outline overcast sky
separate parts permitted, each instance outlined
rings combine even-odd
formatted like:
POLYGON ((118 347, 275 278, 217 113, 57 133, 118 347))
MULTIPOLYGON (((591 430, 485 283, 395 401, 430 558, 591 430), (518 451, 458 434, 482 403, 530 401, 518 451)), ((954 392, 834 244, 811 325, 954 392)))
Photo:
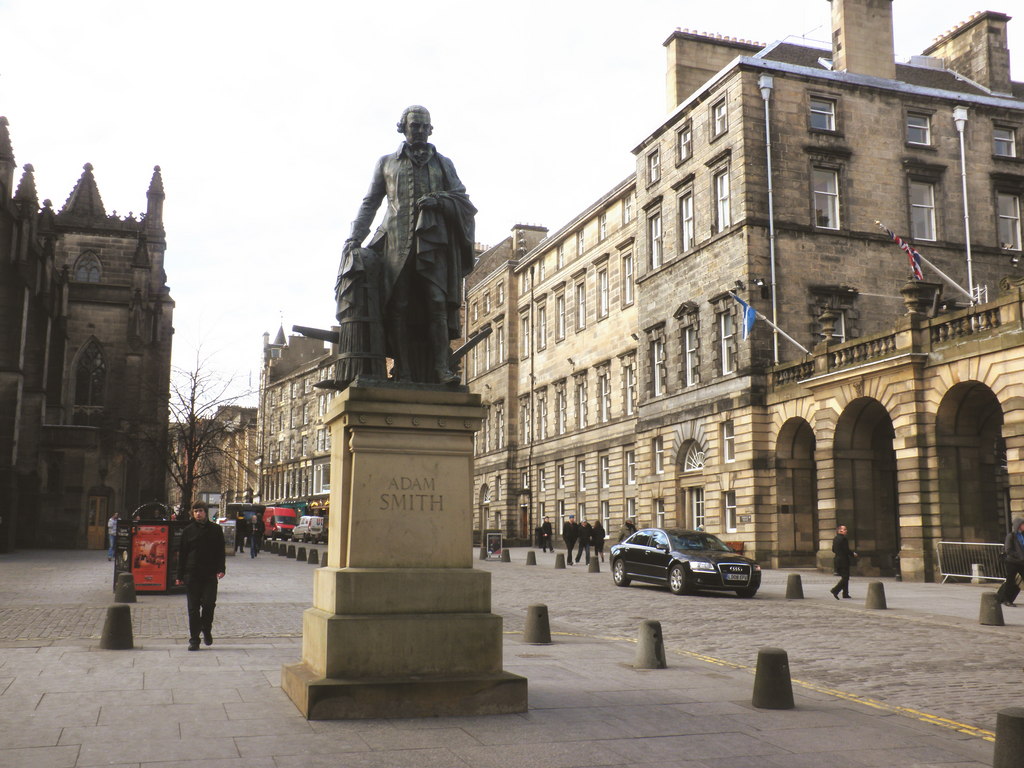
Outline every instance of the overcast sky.
MULTIPOLYGON (((787 38, 825 45, 831 32, 828 0, 741 0, 535 1, 440 0, 436 2, 322 0, 0 0, 0 114, 8 116, 17 164, 34 164, 39 195, 62 207, 86 162, 92 163, 107 212, 144 212, 152 166, 161 165, 165 185, 166 269, 175 306, 174 364, 190 370, 199 356, 208 368, 236 378, 238 391, 258 383, 263 333, 298 324, 329 327, 333 320, 333 288, 340 252, 377 158, 399 146, 395 122, 410 103, 430 108, 436 147, 452 159, 478 210, 477 240, 489 245, 500 242, 517 222, 557 228, 634 171, 632 148, 665 117, 665 40, 677 27, 768 43, 787 38)), ((895 51, 899 60, 921 52, 935 37, 979 10, 1020 11, 1019 0, 996 0, 990 7, 966 0, 894 0, 895 51)), ((1008 25, 1014 80, 1024 80, 1024 17, 1008 25)))

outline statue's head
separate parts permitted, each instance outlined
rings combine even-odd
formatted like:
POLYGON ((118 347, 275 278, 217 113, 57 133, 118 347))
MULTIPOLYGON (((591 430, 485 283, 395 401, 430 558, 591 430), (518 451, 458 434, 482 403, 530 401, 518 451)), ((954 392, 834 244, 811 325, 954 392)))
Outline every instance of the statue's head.
POLYGON ((400 120, 397 125, 398 132, 404 134, 408 143, 425 143, 432 132, 432 128, 429 111, 424 107, 417 105, 412 105, 404 110, 400 120))

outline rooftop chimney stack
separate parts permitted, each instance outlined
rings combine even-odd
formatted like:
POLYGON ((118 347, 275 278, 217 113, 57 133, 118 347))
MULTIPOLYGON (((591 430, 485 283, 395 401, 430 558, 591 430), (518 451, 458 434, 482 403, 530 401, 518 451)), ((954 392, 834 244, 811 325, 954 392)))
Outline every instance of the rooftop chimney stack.
POLYGON ((895 79, 895 64, 892 15, 892 0, 828 0, 831 4, 833 63, 833 70, 891 79, 895 79))
POLYGON ((938 38, 924 51, 925 55, 942 58, 946 67, 997 93, 1011 93, 1010 65, 1010 55, 1007 43, 1007 23, 1011 17, 1001 13, 986 11, 975 14, 965 22, 938 38))

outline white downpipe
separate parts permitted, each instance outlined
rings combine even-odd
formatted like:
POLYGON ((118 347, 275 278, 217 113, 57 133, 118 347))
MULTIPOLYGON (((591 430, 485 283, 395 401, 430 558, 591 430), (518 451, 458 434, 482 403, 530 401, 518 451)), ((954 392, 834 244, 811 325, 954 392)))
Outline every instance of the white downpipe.
POLYGON ((769 104, 773 83, 773 77, 763 74, 759 79, 758 84, 764 102, 767 169, 767 184, 769 227, 770 265, 771 309, 771 318, 773 330, 773 360, 775 364, 779 363, 779 338, 777 311, 776 256, 775 249, 776 243, 774 223, 771 140, 770 129, 770 109, 769 104))

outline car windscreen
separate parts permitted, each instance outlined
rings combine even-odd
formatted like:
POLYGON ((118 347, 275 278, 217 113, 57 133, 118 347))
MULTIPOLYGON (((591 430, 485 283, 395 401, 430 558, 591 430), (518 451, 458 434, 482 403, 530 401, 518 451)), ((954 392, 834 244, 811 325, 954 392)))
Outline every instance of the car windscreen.
POLYGON ((670 535, 672 548, 677 551, 696 551, 703 550, 722 551, 729 552, 733 551, 729 546, 713 535, 702 533, 696 533, 685 535, 670 535))

